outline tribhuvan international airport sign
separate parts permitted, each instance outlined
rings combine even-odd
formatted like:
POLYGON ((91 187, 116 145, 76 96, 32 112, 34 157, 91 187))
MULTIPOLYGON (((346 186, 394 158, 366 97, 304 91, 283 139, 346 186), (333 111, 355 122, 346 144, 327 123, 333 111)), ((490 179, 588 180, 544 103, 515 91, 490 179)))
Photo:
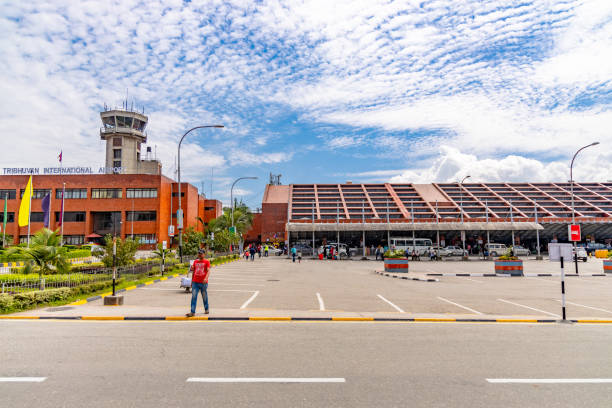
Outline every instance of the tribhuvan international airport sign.
POLYGON ((48 167, 40 168, 36 167, 18 168, 9 168, 3 167, 3 175, 55 175, 66 174, 70 175, 85 174, 96 174, 119 173, 123 173, 124 167, 99 167, 97 173, 94 167, 48 167))

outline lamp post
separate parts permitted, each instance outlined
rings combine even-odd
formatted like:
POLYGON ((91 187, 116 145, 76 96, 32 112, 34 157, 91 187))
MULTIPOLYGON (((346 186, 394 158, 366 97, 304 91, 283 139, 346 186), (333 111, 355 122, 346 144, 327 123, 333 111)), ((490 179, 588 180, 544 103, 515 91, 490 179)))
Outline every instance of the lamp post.
POLYGON ((181 203, 181 180, 180 157, 180 150, 182 142, 187 135, 194 130, 204 128, 223 128, 223 125, 203 125, 194 127, 185 132, 181 138, 178 145, 178 159, 177 163, 178 185, 178 200, 177 221, 179 233, 179 253, 180 261, 182 264, 182 240, 183 218, 183 213, 181 203))
MULTIPOLYGON (((231 214, 231 226, 233 231, 234 229, 234 206, 233 193, 233 189, 235 185, 238 181, 246 179, 252 180, 256 180, 259 178, 257 177, 240 177, 235 180, 232 185, 230 190, 231 210, 230 208, 231 214)), ((242 248, 239 248, 241 253, 242 253, 242 248)))
MULTIPOLYGON (((599 142, 594 142, 590 144, 585 146, 584 146, 577 150, 572 159, 570 165, 570 193, 571 197, 572 217, 572 225, 575 224, 575 216, 574 197, 574 193, 573 188, 574 184, 573 173, 573 167, 574 161, 577 155, 583 150, 589 147, 594 146, 599 144, 599 142)), ((573 242, 574 248, 574 252, 575 252, 574 256, 575 266, 576 275, 578 275, 578 265, 576 247, 577 246, 576 241, 573 242)))
MULTIPOLYGON (((463 198, 463 184, 465 180, 471 177, 472 176, 468 175, 464 177, 460 183, 460 206, 461 218, 462 228, 464 228, 464 223, 463 198)), ((465 258, 465 237, 466 233, 464 229, 462 229, 461 237, 462 239, 462 258, 465 258)))

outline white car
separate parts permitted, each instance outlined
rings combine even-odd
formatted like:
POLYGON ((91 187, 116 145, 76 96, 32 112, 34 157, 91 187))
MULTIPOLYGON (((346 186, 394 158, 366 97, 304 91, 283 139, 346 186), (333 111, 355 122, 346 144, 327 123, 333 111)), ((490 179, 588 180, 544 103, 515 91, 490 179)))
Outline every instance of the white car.
POLYGON ((573 256, 582 261, 586 263, 588 258, 587 253, 584 247, 575 247, 577 248, 573 248, 573 256))
POLYGON ((455 246, 446 246, 448 247, 444 248, 449 253, 445 256, 467 256, 468 254, 467 250, 463 250, 461 247, 455 246))
POLYGON ((530 250, 519 245, 514 245, 516 246, 512 247, 514 255, 517 256, 527 256, 531 254, 531 252, 530 250))
POLYGON ((432 250, 436 251, 437 255, 441 257, 450 256, 452 252, 452 251, 447 248, 441 247, 435 245, 431 247, 434 249, 432 250))

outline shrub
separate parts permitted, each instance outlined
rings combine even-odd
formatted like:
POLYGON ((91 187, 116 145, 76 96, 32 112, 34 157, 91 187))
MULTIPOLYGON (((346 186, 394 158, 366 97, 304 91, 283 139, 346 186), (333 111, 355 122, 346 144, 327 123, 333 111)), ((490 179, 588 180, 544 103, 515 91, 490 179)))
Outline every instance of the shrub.
POLYGON ((384 253, 384 257, 387 258, 392 259, 405 258, 406 256, 404 251, 402 250, 388 250, 384 253))
POLYGON ((502 256, 498 257, 498 260, 519 260, 519 258, 513 255, 513 251, 512 248, 509 248, 502 256))
POLYGON ((78 258, 82 258, 91 256, 91 252, 90 250, 82 249, 77 249, 79 250, 74 250, 67 252, 65 257, 68 259, 78 258))

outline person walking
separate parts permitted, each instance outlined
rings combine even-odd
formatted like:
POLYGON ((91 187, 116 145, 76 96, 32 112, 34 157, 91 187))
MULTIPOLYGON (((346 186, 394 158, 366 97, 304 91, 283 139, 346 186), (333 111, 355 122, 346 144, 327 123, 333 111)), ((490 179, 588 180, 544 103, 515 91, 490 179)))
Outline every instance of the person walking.
POLYGON ((269 247, 267 243, 264 247, 264 257, 268 257, 269 251, 269 247))
POLYGON ((291 249, 292 261, 295 262, 296 258, 297 251, 294 245, 293 247, 292 245, 291 249))
POLYGON ((257 247, 258 258, 261 258, 262 254, 262 248, 261 244, 258 244, 257 247))
POLYGON ((249 251, 250 253, 250 257, 251 261, 254 261, 255 258, 256 248, 254 244, 251 244, 250 247, 249 251))
POLYGON ((191 284, 192 291, 191 306, 191 311, 185 315, 188 317, 192 317, 195 315, 198 293, 201 292, 204 304, 205 314, 209 314, 209 306, 207 292, 208 280, 211 266, 209 260, 205 259, 205 250, 201 248, 198 252, 198 257, 190 268, 192 273, 191 284))

